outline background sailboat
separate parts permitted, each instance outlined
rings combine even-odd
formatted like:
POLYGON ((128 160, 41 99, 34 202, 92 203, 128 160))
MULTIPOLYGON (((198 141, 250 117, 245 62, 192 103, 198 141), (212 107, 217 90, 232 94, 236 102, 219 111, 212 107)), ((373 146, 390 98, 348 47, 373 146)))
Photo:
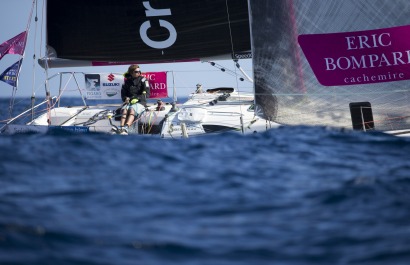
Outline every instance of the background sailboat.
MULTIPOLYGON (((317 36, 313 43, 310 53, 317 57, 325 52, 338 51, 337 43, 322 44, 334 34, 352 32, 358 42, 359 35, 368 35, 370 41, 371 30, 379 30, 402 26, 410 25, 410 3, 405 0, 392 1, 376 0, 348 0, 344 1, 332 0, 328 1, 290 0, 272 1, 264 0, 260 1, 249 1, 253 51, 253 61, 257 110, 260 115, 270 120, 287 125, 316 125, 352 128, 352 120, 349 103, 370 103, 373 119, 368 123, 373 122, 375 129, 383 131, 410 129, 410 91, 408 77, 410 72, 408 66, 403 66, 399 69, 393 69, 385 64, 381 67, 366 69, 370 76, 377 70, 383 69, 386 75, 398 71, 407 77, 400 80, 389 80, 393 82, 361 82, 333 85, 324 85, 320 83, 303 48, 303 36, 317 36)), ((408 38, 401 35, 392 36, 393 42, 404 44, 405 48, 402 52, 410 49, 408 38)), ((364 72, 356 71, 351 72, 342 70, 337 73, 343 78, 360 77, 364 72)), ((381 47, 386 49, 373 48, 359 50, 363 55, 378 54, 392 47, 381 47)), ((344 56, 350 59, 351 51, 345 51, 344 56)), ((326 56, 317 60, 324 65, 326 56)), ((367 107, 361 108, 366 112, 367 107)), ((390 53, 396 51, 390 49, 390 53)))

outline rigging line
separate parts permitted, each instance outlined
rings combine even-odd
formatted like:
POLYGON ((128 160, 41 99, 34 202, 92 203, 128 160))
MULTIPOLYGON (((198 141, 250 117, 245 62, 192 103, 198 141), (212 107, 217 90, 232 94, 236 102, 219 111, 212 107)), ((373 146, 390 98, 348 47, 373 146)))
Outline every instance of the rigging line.
POLYGON ((15 103, 15 99, 17 88, 15 87, 13 87, 12 95, 10 100, 9 107, 9 116, 10 120, 12 116, 13 107, 15 103))
POLYGON ((146 133, 148 133, 152 130, 152 126, 153 128, 155 122, 157 121, 158 117, 153 111, 149 111, 149 114, 145 112, 143 112, 139 118, 133 122, 133 123, 137 121, 138 120, 142 119, 144 113, 145 120, 147 121, 147 116, 148 118, 148 123, 144 123, 149 126, 146 127, 147 131, 146 133))
MULTIPOLYGON (((23 117, 23 119, 29 115, 31 114, 25 114, 30 111, 31 111, 31 107, 27 109, 18 115, 12 118, 8 119, 8 123, 6 124, 8 124, 13 121, 17 119, 18 118, 23 117)), ((36 109, 41 105, 45 103, 45 101, 43 101, 43 102, 33 107, 35 109, 36 109)), ((45 111, 45 109, 43 110, 39 109, 41 110, 37 110, 36 113, 41 113, 45 111)), ((18 104, 24 101, 23 99, 19 101, 18 104)))
MULTIPOLYGON (((231 49, 231 53, 233 56, 234 52, 234 48, 232 32, 230 17, 229 7, 228 2, 228 0, 226 0, 226 8, 228 20, 228 24, 230 37, 231 49)), ((234 63, 234 72, 233 72, 235 76, 238 76, 235 66, 235 60, 234 63)), ((236 86, 238 90, 239 88, 238 81, 236 78, 236 86)), ((239 90, 238 91, 239 93, 239 90)))
POLYGON ((246 78, 249 82, 253 83, 253 82, 252 78, 249 77, 239 64, 238 60, 233 61, 235 62, 235 65, 238 70, 239 68, 239 70, 245 78, 242 78, 239 80, 244 81, 246 78))
POLYGON ((234 48, 233 41, 232 32, 231 25, 230 16, 229 9, 228 0, 224 1, 226 2, 226 8, 228 20, 229 34, 230 34, 231 50, 233 56, 234 53, 234 48))
MULTIPOLYGON (((39 3, 35 0, 33 0, 33 6, 35 3, 36 8, 35 21, 34 42, 33 66, 32 67, 33 72, 32 75, 32 98, 34 101, 35 95, 35 85, 36 77, 35 79, 36 61, 35 63, 36 57, 36 47, 37 33, 37 29, 38 23, 37 25, 38 17, 38 8, 37 3, 39 3)), ((30 15, 30 19, 31 21, 31 17, 30 15)))
POLYGON ((61 91, 60 93, 59 91, 59 96, 57 97, 57 101, 61 98, 63 94, 67 89, 68 85, 73 78, 75 79, 74 73, 72 73, 66 82, 62 90, 61 91))
POLYGON ((40 58, 42 58, 43 54, 42 56, 43 41, 44 31, 43 33, 44 27, 44 22, 45 18, 44 20, 45 7, 46 9, 45 4, 46 0, 43 0, 43 4, 41 14, 42 14, 41 25, 40 30, 41 28, 40 39, 40 58))
MULTIPOLYGON (((45 90, 46 94, 45 96, 48 103, 47 104, 47 110, 48 120, 49 126, 51 121, 50 122, 51 112, 50 114, 51 108, 52 103, 51 105, 52 98, 50 93, 49 84, 49 77, 48 79, 49 73, 48 71, 49 67, 48 62, 49 60, 47 50, 45 47, 45 54, 44 56, 45 60, 44 64, 45 84, 45 90)), ((44 18, 47 11, 46 8, 46 0, 43 0, 42 17, 42 25, 41 32, 42 36, 41 37, 41 45, 43 45, 42 40, 43 32, 43 28, 44 18)), ((42 58, 41 50, 40 48, 40 54, 42 58)), ((36 0, 32 0, 34 1, 36 0)))
MULTIPOLYGON (((231 69, 226 68, 219 64, 212 61, 205 61, 208 63, 212 66, 220 70, 225 73, 235 77, 239 77, 240 80, 243 81, 246 79, 241 75, 238 74, 235 68, 235 71, 229 70, 231 69)), ((234 65, 235 67, 235 64, 234 65)))
MULTIPOLYGON (((242 71, 238 62, 238 60, 234 60, 233 62, 234 64, 235 74, 237 74, 236 69, 238 69, 242 71)), ((238 92, 241 92, 239 86, 238 81, 236 78, 236 82, 238 93, 239 102, 240 101, 242 101, 242 97, 240 93, 238 92)), ((252 83, 253 81, 244 73, 242 73, 249 82, 249 79, 252 83)), ((242 116, 243 114, 243 107, 241 103, 240 108, 240 112, 242 116)), ((241 126, 244 127, 243 122, 241 122, 241 126)), ((245 78, 240 79, 243 81, 244 79, 245 78)), ((242 127, 242 131, 244 131, 243 129, 242 127)))
MULTIPOLYGON (((228 0, 225 1, 226 5, 226 8, 228 19, 229 32, 230 36, 231 48, 231 53, 233 57, 234 51, 234 47, 232 33, 231 23, 230 18, 230 14, 229 9, 228 0)), ((238 81, 235 77, 237 91, 239 96, 239 86, 238 81)), ((235 70, 234 72, 235 76, 239 76, 237 74, 236 68, 233 69, 235 70)), ((242 106, 240 106, 240 112, 242 116, 242 106)), ((235 61, 234 63, 234 68, 235 66, 235 61)))
MULTIPOLYGON (((225 1, 226 5, 226 8, 228 19, 229 32, 230 36, 231 48, 232 56, 235 54, 234 49, 233 39, 232 32, 230 16, 228 1, 228 0, 225 1)), ((234 65, 234 71, 233 73, 236 77, 239 76, 236 69, 237 59, 235 62, 235 60, 233 61, 234 65)), ((235 79, 236 83, 236 88, 237 90, 239 98, 240 96, 239 92, 240 92, 239 84, 237 79, 235 79)), ((241 114, 243 113, 242 106, 241 104, 240 108, 240 112, 241 114)))
MULTIPOLYGON (((241 127, 243 133, 244 131, 244 126, 242 118, 243 114, 243 108, 242 103, 239 107, 241 116, 240 120, 241 122, 241 127)), ((239 86, 237 78, 236 80, 235 78, 237 90, 239 100, 241 101, 240 89, 239 86)), ((235 61, 233 61, 234 67, 238 64, 237 59, 235 63, 235 61)), ((237 74, 236 69, 238 68, 234 68, 235 70, 235 74, 237 74)))

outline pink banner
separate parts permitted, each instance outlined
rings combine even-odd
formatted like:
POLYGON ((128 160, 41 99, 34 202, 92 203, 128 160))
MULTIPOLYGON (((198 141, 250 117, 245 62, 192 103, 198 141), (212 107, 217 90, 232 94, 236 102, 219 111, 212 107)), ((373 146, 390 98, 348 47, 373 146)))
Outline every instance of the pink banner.
POLYGON ((388 82, 407 80, 410 79, 410 26, 400 26, 391 28, 363 31, 326 34, 318 34, 300 35, 298 39, 300 45, 310 65, 320 84, 327 86, 338 86, 388 82))
POLYGON ((25 31, 1 44, 0 47, 0 60, 4 55, 9 54, 18 54, 22 55, 24 51, 25 47, 26 41, 27 32, 25 31))
POLYGON ((150 87, 150 98, 164 98, 168 97, 167 80, 167 73, 165 72, 146 72, 141 74, 146 77, 148 79, 150 87))

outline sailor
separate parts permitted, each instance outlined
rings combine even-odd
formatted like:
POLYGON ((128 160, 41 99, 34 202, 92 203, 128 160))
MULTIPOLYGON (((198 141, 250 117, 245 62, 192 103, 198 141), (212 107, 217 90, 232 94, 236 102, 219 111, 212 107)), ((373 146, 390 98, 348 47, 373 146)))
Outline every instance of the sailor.
POLYGON ((135 116, 137 116, 143 112, 147 106, 146 103, 146 98, 149 94, 149 86, 146 78, 141 75, 140 67, 134 64, 129 66, 128 71, 124 75, 125 79, 121 91, 121 97, 124 103, 122 107, 122 113, 120 127, 117 133, 124 134, 128 134, 128 130, 135 120, 135 116))
POLYGON ((195 93, 203 93, 202 86, 202 85, 198 83, 196 86, 196 90, 195 93))

